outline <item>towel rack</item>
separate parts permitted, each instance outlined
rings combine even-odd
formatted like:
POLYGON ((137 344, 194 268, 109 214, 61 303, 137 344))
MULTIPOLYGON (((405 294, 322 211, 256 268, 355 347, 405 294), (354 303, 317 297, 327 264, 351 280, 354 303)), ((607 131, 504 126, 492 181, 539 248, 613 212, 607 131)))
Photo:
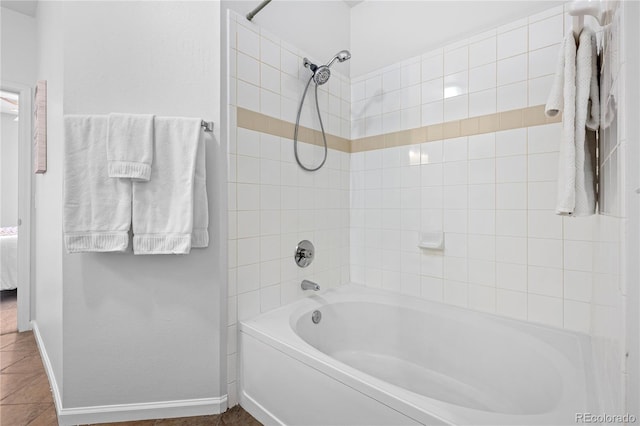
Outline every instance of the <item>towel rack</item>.
POLYGON ((214 122, 212 121, 206 121, 202 120, 201 122, 201 126, 204 130, 206 132, 213 132, 214 128, 214 122))
POLYGON ((573 29, 575 36, 579 35, 584 25, 584 17, 588 15, 592 16, 596 19, 600 26, 606 25, 608 16, 607 10, 602 10, 602 1, 584 0, 576 0, 572 2, 568 14, 573 16, 573 29))

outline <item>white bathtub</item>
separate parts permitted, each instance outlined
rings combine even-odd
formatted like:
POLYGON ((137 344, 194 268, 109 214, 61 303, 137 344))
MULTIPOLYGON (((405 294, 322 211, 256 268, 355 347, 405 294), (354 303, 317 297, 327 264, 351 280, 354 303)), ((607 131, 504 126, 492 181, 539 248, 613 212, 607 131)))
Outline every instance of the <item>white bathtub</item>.
POLYGON ((253 415, 264 424, 313 425, 504 424, 514 425, 535 424, 564 425, 575 424, 576 413, 596 412, 588 336, 370 289, 361 286, 349 285, 298 301, 240 324, 240 403, 253 415), (314 310, 319 310, 323 317, 317 325, 311 319, 314 310))

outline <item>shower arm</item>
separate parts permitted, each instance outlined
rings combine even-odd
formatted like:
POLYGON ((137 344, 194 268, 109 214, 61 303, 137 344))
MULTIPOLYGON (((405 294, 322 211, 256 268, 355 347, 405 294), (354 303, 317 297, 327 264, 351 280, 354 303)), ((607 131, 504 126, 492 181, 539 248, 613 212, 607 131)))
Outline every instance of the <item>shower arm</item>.
POLYGON ((265 0, 262 2, 254 9, 246 15, 246 19, 250 21, 267 5, 272 1, 270 0, 265 0))

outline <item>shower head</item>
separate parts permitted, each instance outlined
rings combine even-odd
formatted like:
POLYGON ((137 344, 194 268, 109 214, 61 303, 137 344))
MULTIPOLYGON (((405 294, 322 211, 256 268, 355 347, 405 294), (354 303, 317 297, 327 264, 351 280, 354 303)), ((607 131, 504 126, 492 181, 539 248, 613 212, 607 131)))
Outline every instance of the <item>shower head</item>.
POLYGON ((330 67, 337 59, 340 63, 342 63, 351 58, 351 53, 347 50, 343 50, 339 52, 329 61, 330 62, 326 65, 330 67))
POLYGON ((335 55, 329 62, 328 64, 319 66, 311 62, 308 58, 304 58, 303 62, 304 66, 310 69, 313 73, 312 77, 314 81, 317 85, 322 85, 326 83, 329 79, 331 75, 330 68, 335 61, 343 62, 351 58, 351 53, 347 50, 342 50, 335 55))

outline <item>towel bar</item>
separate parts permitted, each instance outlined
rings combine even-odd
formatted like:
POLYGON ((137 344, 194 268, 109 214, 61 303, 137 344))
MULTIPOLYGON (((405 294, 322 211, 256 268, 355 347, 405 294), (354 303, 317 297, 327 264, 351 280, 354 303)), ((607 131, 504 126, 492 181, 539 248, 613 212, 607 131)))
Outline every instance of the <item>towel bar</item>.
POLYGON ((214 126, 214 122, 212 121, 207 122, 207 121, 202 120, 201 123, 201 127, 205 129, 203 130, 206 132, 213 132, 214 126))

